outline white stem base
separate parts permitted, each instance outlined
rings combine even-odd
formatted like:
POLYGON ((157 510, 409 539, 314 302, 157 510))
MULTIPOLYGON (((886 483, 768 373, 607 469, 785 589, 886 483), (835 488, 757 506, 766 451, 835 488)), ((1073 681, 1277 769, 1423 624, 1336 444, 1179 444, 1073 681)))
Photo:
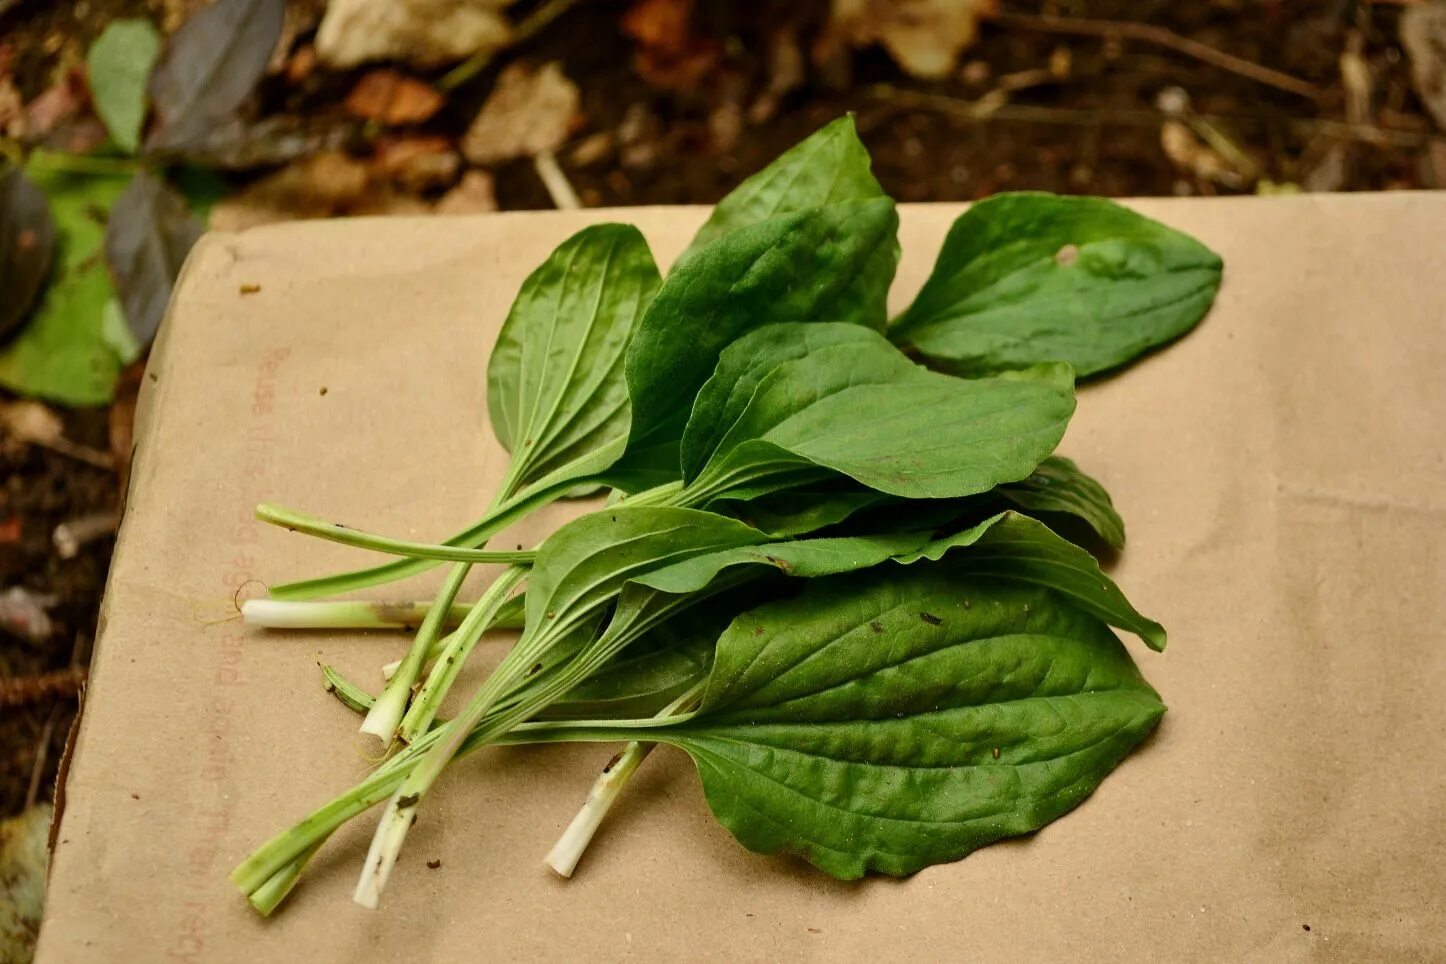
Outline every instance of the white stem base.
POLYGON ((546 865, 565 879, 571 877, 583 853, 627 782, 655 744, 631 742, 606 766, 593 785, 583 806, 545 858, 546 865))
POLYGON ((414 819, 417 801, 414 794, 409 805, 401 806, 400 790, 388 802, 369 849, 353 898, 355 902, 369 909, 375 909, 414 819))

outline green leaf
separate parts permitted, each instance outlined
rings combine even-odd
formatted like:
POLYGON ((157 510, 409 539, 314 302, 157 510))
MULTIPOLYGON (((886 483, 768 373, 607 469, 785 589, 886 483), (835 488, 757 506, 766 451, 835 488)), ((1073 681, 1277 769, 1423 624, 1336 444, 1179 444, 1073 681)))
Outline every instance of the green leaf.
POLYGON ((147 85, 150 71, 160 51, 160 37, 148 20, 122 18, 111 21, 89 49, 87 56, 89 86, 96 111, 116 145, 127 153, 134 153, 138 147, 147 109, 147 85))
MULTIPOLYGON (((888 197, 871 172, 870 156, 858 137, 853 115, 847 115, 832 122, 784 153, 757 174, 752 175, 720 201, 693 240, 680 262, 725 234, 781 214, 847 201, 860 201, 888 197)), ((866 290, 887 292, 900 258, 897 236, 876 248, 861 270, 860 286, 866 290)))
POLYGON ((1205 315, 1219 286, 1222 268, 1220 257, 1190 237, 1107 200, 1036 193, 1003 194, 975 204, 952 225, 933 271, 915 301, 890 327, 890 337, 947 370, 967 374, 985 373, 1047 361, 1065 361, 1082 377, 1117 367, 1185 333, 1205 315))
POLYGON ((0 354, 0 385, 21 394, 37 396, 68 405, 98 405, 110 402, 122 362, 104 336, 105 307, 115 295, 102 252, 107 212, 125 188, 129 174, 70 173, 53 169, 44 151, 33 152, 26 171, 31 179, 49 198, 56 225, 57 256, 50 283, 31 321, 0 354))
POLYGON ((1036 830, 1078 805, 1153 727, 1165 709, 1117 639, 1098 621, 1046 590, 1003 583, 937 564, 816 581, 796 600, 770 604, 738 617, 722 638, 701 710, 683 723, 625 730, 628 736, 676 744, 694 757, 713 813, 747 848, 763 853, 794 852, 835 877, 853 879, 871 871, 900 875, 959 858, 995 840, 1036 830))
POLYGON ((1167 634, 1161 625, 1137 612, 1091 554, 1061 537, 1039 521, 1014 512, 1005 512, 958 534, 933 540, 914 553, 902 555, 897 561, 907 564, 923 560, 937 560, 956 549, 967 548, 964 552, 951 553, 951 563, 961 570, 1049 588, 1071 599, 1075 605, 1108 624, 1136 634, 1153 650, 1164 650, 1167 634))
POLYGON ((801 535, 840 523, 867 509, 896 501, 891 496, 861 487, 847 479, 834 479, 821 483, 788 489, 734 502, 721 500, 710 504, 710 511, 722 511, 737 518, 773 538, 801 535))
POLYGON ((836 204, 785 214, 729 233, 696 252, 671 272, 643 317, 627 355, 626 374, 634 413, 628 463, 637 463, 650 447, 664 452, 650 462, 665 465, 676 461, 676 449, 695 395, 714 370, 721 352, 744 333, 776 321, 828 319, 878 327, 885 312, 886 291, 859 273, 879 248, 893 244, 898 219, 891 200, 881 199, 836 204))
POLYGON ((629 434, 631 411, 623 368, 626 349, 636 323, 662 282, 645 240, 635 228, 615 223, 587 227, 562 244, 524 283, 497 340, 488 365, 488 406, 495 433, 513 455, 512 482, 519 487, 546 479, 552 482, 588 476, 609 466, 623 451, 629 434))
POLYGON ((526 624, 519 648, 537 637, 558 638, 584 617, 613 601, 627 583, 654 569, 717 550, 764 542, 766 536, 736 520, 695 509, 644 506, 632 507, 620 506, 588 514, 562 526, 541 544, 528 584, 525 604, 526 624))
POLYGON ((998 487, 999 494, 1016 505, 1033 513, 1058 514, 1083 520, 1102 539, 1116 550, 1123 549, 1125 542, 1124 522, 1114 508, 1110 496, 1100 483, 1079 469, 1072 460, 1053 454, 1041 463, 1028 478, 998 487))
POLYGON ((846 115, 831 122, 782 154, 762 170, 748 178, 719 202, 686 251, 684 258, 733 230, 760 222, 777 215, 840 202, 867 200, 887 196, 871 172, 868 152, 858 137, 853 115, 846 115))
POLYGON ((717 498, 761 478, 809 467, 839 473, 877 491, 913 498, 950 498, 978 493, 1026 476, 1057 446, 1075 406, 1072 388, 1066 369, 1018 377, 966 380, 930 372, 914 365, 880 335, 858 326, 819 323, 775 326, 750 333, 726 349, 715 376, 700 390, 683 442, 685 490, 717 498))

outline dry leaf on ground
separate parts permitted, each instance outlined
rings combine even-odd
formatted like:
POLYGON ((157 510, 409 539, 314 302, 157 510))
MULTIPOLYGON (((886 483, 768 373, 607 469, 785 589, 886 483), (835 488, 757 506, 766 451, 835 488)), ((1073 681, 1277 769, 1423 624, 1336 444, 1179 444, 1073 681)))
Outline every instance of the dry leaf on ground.
POLYGON ((1446 0, 1436 0, 1407 7, 1401 14, 1399 22, 1400 39, 1410 58, 1414 82, 1421 99, 1442 129, 1446 129, 1446 0))
POLYGON ((694 0, 637 0, 622 17, 621 25, 624 33, 633 38, 637 46, 633 61, 634 70, 648 83, 659 88, 681 90, 692 89, 713 70, 721 57, 722 46, 715 40, 695 31, 693 22, 694 0))
POLYGON ((959 52, 976 39, 978 20, 996 10, 995 0, 833 0, 827 34, 854 47, 880 43, 902 69, 914 76, 927 79, 942 79, 954 68, 959 52))
POLYGON ((577 127, 580 116, 580 96, 577 86, 565 76, 559 63, 551 62, 533 71, 521 64, 511 65, 499 75, 495 87, 460 144, 464 155, 475 164, 491 164, 557 149, 577 127))
POLYGON ((436 213, 446 215, 488 213, 499 210, 495 196, 493 178, 484 171, 471 170, 466 173, 456 187, 441 198, 435 208, 436 213))
POLYGON ((501 12, 512 0, 331 0, 317 34, 316 49, 322 61, 335 67, 351 67, 370 60, 394 60, 420 67, 432 67, 460 60, 484 50, 500 50, 511 41, 511 26, 501 12))
POLYGON ((235 231, 266 224, 294 220, 367 215, 429 213, 430 207, 420 199, 395 192, 370 164, 337 152, 323 152, 292 164, 256 182, 237 194, 216 204, 211 211, 210 226, 213 230, 235 231))
POLYGON ((423 193, 450 185, 455 181, 461 165, 461 159, 448 138, 438 136, 379 139, 375 145, 374 168, 381 175, 386 177, 403 190, 410 193, 423 193))
POLYGON ((369 72, 359 79, 344 102, 344 109, 353 116, 390 125, 397 125, 421 123, 433 117, 445 103, 444 95, 427 83, 392 69, 378 69, 369 72))

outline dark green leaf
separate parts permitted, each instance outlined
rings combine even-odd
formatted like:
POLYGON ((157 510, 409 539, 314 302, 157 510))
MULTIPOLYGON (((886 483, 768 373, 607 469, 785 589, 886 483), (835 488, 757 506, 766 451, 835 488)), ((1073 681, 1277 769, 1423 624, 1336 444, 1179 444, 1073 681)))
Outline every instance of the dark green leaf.
POLYGON ((0 300, 0 341, 25 319, 49 275, 55 248, 55 224, 44 194, 18 168, 0 170, 0 288, 5 294, 0 300))
POLYGON ((998 487, 999 494, 1032 514, 1061 514, 1082 520, 1106 543, 1117 550, 1122 549, 1125 543, 1124 523, 1114 508, 1109 495, 1100 483, 1079 469, 1072 460, 1053 454, 1041 463, 1028 478, 998 487))
POLYGON ((723 511, 762 531, 773 539, 810 533, 839 523, 869 508, 896 501, 892 497, 859 486, 850 480, 836 479, 814 485, 787 489, 732 504, 723 500, 710 505, 711 511, 723 511))
POLYGON ((722 350, 746 332, 776 321, 830 319, 877 327, 885 311, 886 288, 860 286, 860 270, 878 249, 892 244, 898 219, 891 200, 883 199, 843 203, 786 214, 731 232, 696 252, 670 274, 642 319, 627 356, 626 373, 634 412, 630 453, 652 446, 676 449, 695 394, 712 373, 722 350))
POLYGON ((950 498, 978 493, 1027 476, 1057 445, 1075 405, 1068 368, 1021 376, 968 380, 933 373, 914 365, 880 335, 858 326, 817 323, 781 325, 754 331, 727 348, 714 376, 699 393, 683 444, 684 479, 692 491, 725 498, 740 485, 806 467, 831 470, 881 492, 913 498, 950 498))
POLYGON ((202 227, 189 213, 184 198, 149 172, 139 170, 112 208, 106 232, 105 250, 128 325, 136 344, 143 348, 152 340, 164 316, 175 280, 188 253, 202 232, 202 227))
POLYGON ((1005 512, 958 534, 935 539, 911 555, 905 554, 896 561, 907 564, 921 560, 938 560, 946 553, 960 570, 1047 587, 1071 599, 1073 603, 1102 621, 1140 636, 1151 649, 1164 650, 1167 634, 1161 625, 1137 612, 1091 554, 1054 533, 1045 524, 1014 512, 1005 512))
POLYGON ((102 248, 106 213, 127 184, 127 175, 79 174, 53 170, 42 151, 32 153, 26 174, 49 199, 56 226, 57 253, 51 281, 31 321, 0 354, 0 385, 22 394, 39 396, 69 405, 99 405, 110 401, 122 363, 104 335, 105 308, 114 298, 112 283, 105 266, 102 248))
POLYGON ((999 582, 937 564, 812 582, 801 597, 742 614, 722 637, 702 709, 685 723, 648 729, 646 738, 679 745, 697 762, 710 807, 723 825, 752 851, 797 853, 833 876, 848 879, 873 871, 901 875, 961 857, 995 840, 1036 830, 1079 804, 1158 720, 1164 708, 1116 638, 1098 621, 1045 590, 999 582))
POLYGON ((1105 199, 1025 193, 1001 195, 975 204, 952 226, 933 271, 914 303, 892 324, 889 337, 948 370, 968 374, 985 373, 1047 361, 1068 361, 1082 377, 1117 367, 1191 329, 1208 310, 1220 283, 1222 259, 1194 239, 1105 199))
POLYGON ((835 203, 887 197, 870 170, 870 156, 858 137, 853 115, 836 119, 782 154, 765 168, 745 180, 719 202, 688 248, 685 257, 731 231, 766 220, 777 215, 835 203))
POLYGON ((488 409, 498 439, 513 453, 511 484, 520 487, 550 477, 551 482, 591 475, 607 467, 621 455, 628 439, 631 413, 623 367, 626 349, 635 324, 660 285, 659 275, 643 236, 631 225, 606 224, 587 227, 565 242, 525 281, 496 342, 488 367, 488 409))
POLYGON ((151 74, 149 91, 161 123, 146 141, 147 151, 172 152, 205 139, 212 131, 226 125, 260 80, 281 32, 285 0, 218 0, 194 13, 169 39, 164 53, 151 74))
POLYGON ((160 37, 148 20, 122 18, 111 21, 89 49, 87 56, 88 77, 92 100, 96 111, 116 145, 127 153, 134 153, 138 147, 147 109, 147 82, 160 48, 160 37))

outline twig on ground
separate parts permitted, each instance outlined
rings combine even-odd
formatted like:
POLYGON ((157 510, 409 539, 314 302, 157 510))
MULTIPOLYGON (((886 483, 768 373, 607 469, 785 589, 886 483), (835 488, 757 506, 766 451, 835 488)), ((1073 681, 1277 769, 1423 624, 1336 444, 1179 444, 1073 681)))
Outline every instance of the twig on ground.
POLYGON ((86 678, 85 668, 75 665, 66 668, 32 675, 0 679, 0 708, 13 708, 33 704, 48 699, 73 697, 86 678))
POLYGON ((26 794, 24 809, 27 810, 34 805, 38 797, 41 781, 46 768, 50 741, 62 707, 58 704, 53 706, 42 728, 26 794))
POLYGON ((556 207, 561 210, 576 210, 582 207, 581 202, 558 162, 553 151, 544 151, 534 156, 534 166, 556 207))
POLYGON ((1225 52, 1162 27, 1133 21, 1119 21, 1047 16, 1001 12, 990 18, 992 22, 1002 27, 1081 36, 1115 37, 1136 40, 1167 48, 1218 68, 1278 89, 1312 99, 1320 98, 1322 91, 1317 86, 1293 76, 1225 52))
POLYGON ((58 554, 62 559, 71 559, 78 555, 81 547, 88 543, 116 532, 119 522, 119 514, 113 511, 102 511, 67 520, 57 525, 51 538, 58 554))
MULTIPOLYGON (((549 0, 513 28, 509 46, 515 46, 529 39, 578 2, 578 0, 549 0)), ((487 68, 500 50, 486 49, 475 54, 441 77, 436 86, 442 90, 451 90, 465 83, 487 68)))
MULTIPOLYGON (((874 99, 888 102, 905 109, 932 110, 965 120, 979 122, 1017 122, 1089 127, 1109 126, 1157 127, 1166 116, 1157 110, 1143 109, 1087 109, 1015 104, 994 105, 943 95, 908 90, 887 84, 876 84, 865 88, 864 93, 874 99)), ((1325 119, 1296 117, 1281 119, 1257 116, 1195 115, 1209 123, 1238 123, 1242 122, 1281 123, 1308 134, 1320 133, 1341 139, 1392 147, 1420 147, 1430 139, 1426 131, 1411 131, 1325 119)))

